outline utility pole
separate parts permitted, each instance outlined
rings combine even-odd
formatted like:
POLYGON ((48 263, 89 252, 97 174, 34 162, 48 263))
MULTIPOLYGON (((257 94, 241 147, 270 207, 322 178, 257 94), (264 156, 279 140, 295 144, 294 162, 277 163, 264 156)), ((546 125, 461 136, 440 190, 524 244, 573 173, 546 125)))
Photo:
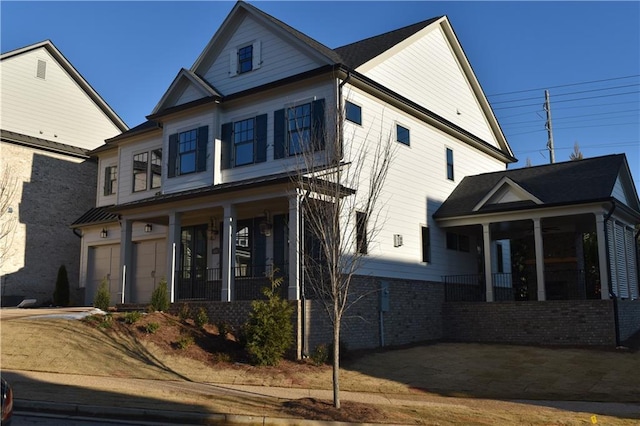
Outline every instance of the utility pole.
POLYGON ((545 89, 545 99, 544 110, 546 111, 547 119, 545 126, 547 130, 548 134, 548 138, 547 147, 550 153, 550 162, 551 164, 555 163, 555 156, 554 147, 552 126, 551 111, 549 97, 549 91, 545 89))

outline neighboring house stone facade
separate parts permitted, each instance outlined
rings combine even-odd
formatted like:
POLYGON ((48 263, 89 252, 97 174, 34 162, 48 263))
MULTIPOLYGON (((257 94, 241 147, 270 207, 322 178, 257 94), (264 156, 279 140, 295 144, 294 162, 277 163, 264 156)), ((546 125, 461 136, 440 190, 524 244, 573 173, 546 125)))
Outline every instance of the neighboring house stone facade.
MULTIPOLYGON (((305 285, 303 257, 306 238, 302 188, 291 181, 302 152, 339 153, 322 167, 360 167, 358 152, 389 138, 395 155, 381 193, 386 202, 379 211, 383 219, 373 241, 368 239, 367 229, 359 228, 357 208, 342 219, 341 227, 359 251, 365 240, 367 257, 354 282, 356 294, 368 294, 346 316, 343 336, 353 348, 393 345, 447 337, 454 328, 444 323, 449 294, 448 277, 465 277, 461 293, 474 301, 493 301, 513 292, 511 236, 497 224, 491 210, 500 211, 499 220, 510 221, 510 205, 516 221, 522 221, 520 200, 556 211, 508 176, 500 180, 508 165, 516 161, 447 18, 438 17, 332 50, 249 4, 238 2, 190 69, 181 69, 145 123, 107 140, 105 145, 91 151, 99 160, 97 204, 72 224, 82 232, 81 281, 89 304, 100 282, 107 280, 113 304, 145 304, 165 277, 172 302, 208 304, 211 318, 220 318, 223 310, 236 322, 246 313, 247 301, 260 296, 266 270, 276 267, 286 278, 281 294, 296 304, 298 356, 329 339, 328 323, 305 285), (495 174, 499 176, 470 207, 453 196, 468 178, 495 174)), ((640 222, 637 196, 619 160, 620 185, 627 207, 614 217, 628 227, 640 222)), ((549 215, 532 219, 530 229, 536 240, 535 258, 525 259, 535 265, 539 283, 545 282, 541 223, 552 222, 549 215)), ((603 251, 602 220, 615 193, 613 185, 604 199, 594 200, 588 213, 567 207, 562 214, 592 214, 603 251)), ((364 194, 369 170, 366 166, 359 182, 345 189, 346 197, 364 194)), ((547 295, 540 284, 529 300, 544 303, 547 295)), ((514 231, 530 232, 517 223, 514 231)), ((627 271, 632 259, 624 258, 624 267, 627 271)), ((609 302, 607 294, 598 294, 602 302, 609 302)))
POLYGON ((1 213, 2 229, 12 230, 0 242, 3 257, 0 266, 2 305, 15 305, 24 299, 36 299, 38 304, 51 303, 58 270, 62 264, 66 267, 70 284, 72 304, 84 303, 84 295, 79 286, 80 261, 78 257, 81 237, 68 227, 72 221, 95 204, 96 162, 89 157, 88 151, 104 144, 104 139, 127 130, 126 126, 49 40, 2 54, 0 67, 2 80, 1 107, 2 124, 0 147, 0 175, 10 177, 4 184, 15 188, 12 200, 1 213))

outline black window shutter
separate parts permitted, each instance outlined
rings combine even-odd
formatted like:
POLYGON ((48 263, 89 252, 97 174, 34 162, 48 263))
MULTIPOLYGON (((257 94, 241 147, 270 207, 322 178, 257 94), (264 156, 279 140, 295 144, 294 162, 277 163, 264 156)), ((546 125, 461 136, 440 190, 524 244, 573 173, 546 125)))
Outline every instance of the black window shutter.
POLYGON ((177 161, 178 139, 178 133, 169 136, 169 148, 168 169, 167 171, 169 179, 176 176, 177 165, 176 163, 177 161))
POLYGON ((197 152, 196 156, 197 160, 197 164, 196 171, 201 172, 206 170, 207 158, 208 132, 208 126, 203 126, 198 129, 197 144, 197 152))
POLYGON ((227 169, 231 167, 232 136, 233 123, 229 122, 230 123, 224 123, 221 127, 221 169, 227 169))
POLYGON ((264 162, 266 161, 267 143, 267 114, 263 114, 256 117, 256 154, 255 158, 256 163, 264 162))
POLYGON ((107 167, 105 168, 104 179, 104 195, 106 196, 111 194, 110 187, 110 181, 111 167, 107 167))
POLYGON ((284 158, 285 154, 285 110, 281 109, 274 112, 274 159, 284 158))
POLYGON ((322 150, 325 146, 325 116, 324 112, 325 108, 325 99, 320 99, 312 102, 312 128, 313 142, 315 149, 322 150))

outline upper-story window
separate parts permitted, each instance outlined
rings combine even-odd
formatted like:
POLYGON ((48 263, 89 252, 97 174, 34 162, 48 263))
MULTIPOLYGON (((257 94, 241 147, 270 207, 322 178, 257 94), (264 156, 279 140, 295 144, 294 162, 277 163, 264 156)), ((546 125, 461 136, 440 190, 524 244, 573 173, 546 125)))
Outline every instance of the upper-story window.
POLYGON ((352 103, 348 101, 345 101, 345 117, 347 120, 360 125, 362 124, 362 120, 361 107, 352 103))
POLYGON ((169 136, 169 151, 168 174, 168 178, 192 173, 206 171, 206 166, 208 135, 208 126, 201 127, 178 133, 169 136))
POLYGON ((234 167, 263 162, 266 161, 267 140, 267 114, 263 114, 258 116, 223 124, 221 130, 222 141, 221 164, 222 168, 234 167))
POLYGON ((311 102, 293 106, 280 110, 274 112, 274 156, 276 159, 296 155, 311 149, 316 150, 324 150, 325 138, 324 98, 311 102))
POLYGON ((259 41, 255 41, 249 44, 242 45, 237 48, 232 50, 230 54, 230 75, 233 76, 250 72, 251 71, 260 68, 261 64, 261 51, 260 47, 261 45, 259 41))
POLYGON ((452 232, 446 232, 446 249, 453 250, 465 252, 470 252, 470 244, 469 237, 465 235, 452 232))
POLYGON ((453 150, 449 148, 446 148, 446 161, 447 179, 452 180, 454 180, 454 163, 453 150))
POLYGON ((398 124, 396 124, 396 127, 397 141, 408 146, 410 145, 410 133, 409 129, 405 127, 398 124))
POLYGON ((136 153, 133 157, 133 192, 145 191, 150 189, 159 188, 161 184, 162 149, 156 149, 149 152, 136 153))
POLYGON ((356 248, 358 253, 363 254, 367 254, 368 252, 367 221, 367 214, 363 212, 357 211, 356 214, 356 248))
POLYGON ((115 165, 105 167, 104 174, 104 190, 103 192, 104 196, 107 196, 115 194, 117 189, 117 166, 115 165))

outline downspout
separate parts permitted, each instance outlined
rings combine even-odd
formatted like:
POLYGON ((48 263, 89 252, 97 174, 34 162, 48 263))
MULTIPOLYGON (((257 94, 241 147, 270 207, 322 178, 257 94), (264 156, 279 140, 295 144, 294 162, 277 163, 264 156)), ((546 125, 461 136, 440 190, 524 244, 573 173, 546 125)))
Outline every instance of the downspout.
POLYGON ((340 146, 339 154, 342 158, 344 150, 343 131, 343 119, 342 96, 342 92, 343 86, 347 84, 351 78, 351 72, 347 70, 347 76, 338 86, 337 107, 337 111, 339 111, 338 118, 340 121, 338 128, 339 134, 338 139, 340 146))
POLYGON ((614 199, 610 200, 612 204, 610 209, 605 216, 603 222, 604 228, 606 260, 607 268, 607 274, 609 285, 609 296, 613 302, 615 337, 616 347, 620 346, 619 314, 618 307, 617 297, 612 288, 612 280, 610 256, 610 248, 608 242, 608 233, 607 222, 611 217, 616 208, 615 200, 614 199))
MULTIPOLYGON (((305 280, 305 270, 304 253, 301 257, 300 274, 300 287, 302 323, 301 337, 302 343, 301 354, 302 358, 308 355, 308 351, 306 339, 307 316, 306 307, 305 280)), ((305 244, 304 221, 304 207, 302 207, 299 212, 299 229, 300 235, 298 240, 304 251, 305 244)))

